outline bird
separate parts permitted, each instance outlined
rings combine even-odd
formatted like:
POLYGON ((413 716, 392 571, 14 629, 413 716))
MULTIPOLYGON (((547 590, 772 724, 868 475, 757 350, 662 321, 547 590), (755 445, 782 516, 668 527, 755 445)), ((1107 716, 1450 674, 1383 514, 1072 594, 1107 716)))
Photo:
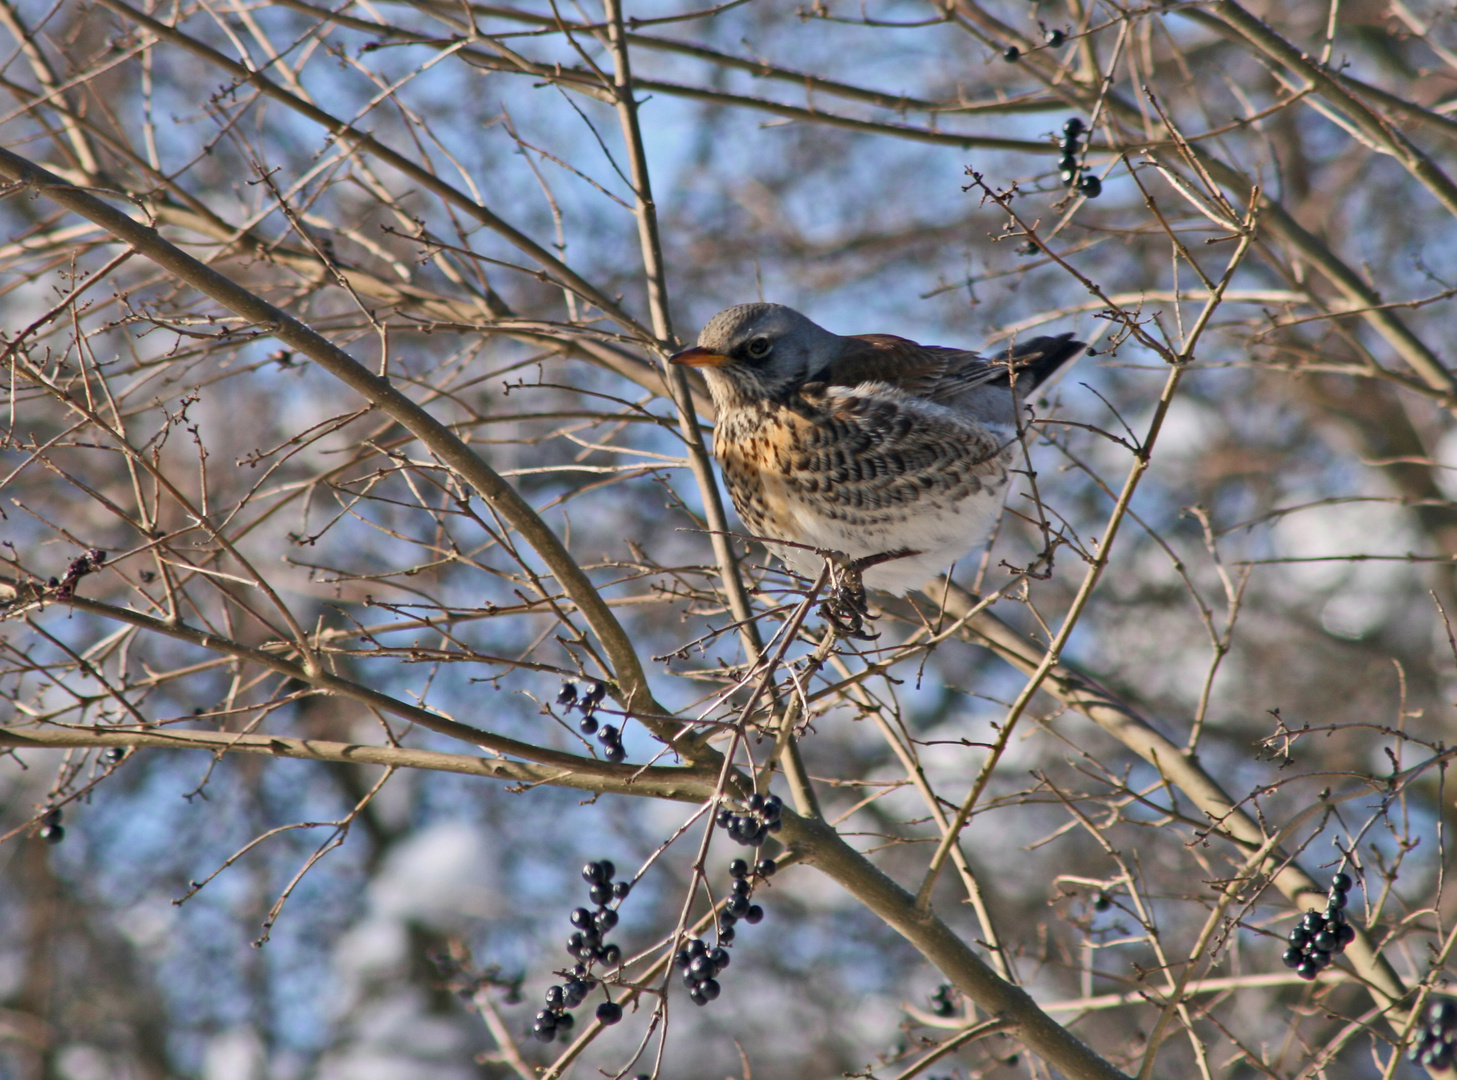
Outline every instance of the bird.
POLYGON ((1032 338, 992 359, 958 348, 924 345, 890 334, 837 335, 783 304, 749 303, 723 309, 704 326, 695 345, 670 355, 670 363, 701 369, 716 410, 713 447, 728 492, 745 528, 794 572, 814 579, 834 552, 853 579, 849 589, 869 587, 898 595, 917 589, 985 541, 1000 510, 1018 445, 1019 412, 1029 394, 1087 347, 1070 333, 1032 338))

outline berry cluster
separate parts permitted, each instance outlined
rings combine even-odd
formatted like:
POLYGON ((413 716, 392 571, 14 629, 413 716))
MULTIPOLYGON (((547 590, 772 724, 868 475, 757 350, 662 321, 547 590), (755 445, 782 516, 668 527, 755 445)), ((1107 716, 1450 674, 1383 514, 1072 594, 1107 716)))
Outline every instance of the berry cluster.
POLYGON ((1347 893, 1351 887, 1351 878, 1344 873, 1337 873, 1332 878, 1325 912, 1308 911, 1289 934, 1289 947, 1282 956, 1283 963, 1303 979, 1312 980, 1355 938, 1355 932, 1346 919, 1347 893))
POLYGON ((64 577, 60 579, 53 577, 49 579, 48 585, 54 592, 57 599, 70 600, 75 596, 75 584, 80 578, 101 570, 107 559, 108 553, 102 549, 91 548, 69 564, 64 577))
POLYGON ((38 835, 42 839, 52 845, 61 843, 65 836, 65 829, 61 823, 62 817, 62 808, 56 807, 45 812, 41 819, 41 828, 38 835))
POLYGON ((931 1012, 938 1017, 951 1017, 956 1013, 957 1009, 954 999, 955 992, 951 984, 941 984, 931 998, 931 1012))
MULTIPOLYGON (((579 962, 572 968, 567 982, 549 987, 545 996, 546 1008, 536 1013, 531 1033, 538 1041, 550 1043, 555 1038, 568 1039, 576 1021, 570 1011, 581 1005, 597 981, 589 972, 595 960, 613 968, 621 963, 622 953, 618 945, 604 942, 604 935, 614 928, 619 920, 617 911, 608 906, 614 899, 620 901, 630 893, 631 883, 625 880, 613 882, 616 867, 609 859, 586 863, 581 873, 589 888, 589 898, 596 910, 580 907, 571 911, 570 920, 575 929, 567 941, 567 950, 579 962)), ((599 1005, 596 1011, 597 1020, 605 1025, 616 1024, 622 1017, 622 1007, 608 1000, 599 1005)))
POLYGON ((747 801, 747 812, 738 813, 726 807, 719 810, 715 819, 717 825, 726 831, 731 839, 744 846, 754 846, 761 843, 767 834, 779 831, 782 826, 782 800, 776 795, 763 795, 755 792, 747 801))
POLYGON ((1062 130, 1063 134, 1059 144, 1062 156, 1059 162, 1059 176, 1065 187, 1074 188, 1086 198, 1096 198, 1101 194, 1102 188, 1101 180, 1091 172, 1086 172, 1079 161, 1080 140, 1086 129, 1082 120, 1073 116, 1064 123, 1062 130))
POLYGON ((1457 1062, 1457 1001, 1448 998, 1430 1000, 1408 1050, 1408 1056, 1410 1060, 1432 1071, 1452 1068, 1457 1062))
POLYGON ((762 881, 776 873, 777 865, 773 859, 762 859, 751 870, 745 859, 735 858, 730 862, 731 894, 717 918, 717 945, 711 948, 700 938, 688 939, 675 955, 675 964, 681 972, 691 1000, 700 1007, 718 997, 722 991, 716 977, 729 965, 730 956, 725 947, 734 940, 738 920, 755 925, 763 919, 763 908, 751 902, 756 879, 762 881))
POLYGON ((557 704, 569 711, 574 707, 579 708, 583 714, 578 726, 583 735, 588 736, 595 734, 602 745, 604 759, 610 763, 619 763, 625 760, 626 754, 620 729, 613 724, 600 724, 593 714, 604 698, 606 691, 606 685, 597 681, 592 683, 579 695, 577 684, 567 681, 561 687, 557 696, 557 704))

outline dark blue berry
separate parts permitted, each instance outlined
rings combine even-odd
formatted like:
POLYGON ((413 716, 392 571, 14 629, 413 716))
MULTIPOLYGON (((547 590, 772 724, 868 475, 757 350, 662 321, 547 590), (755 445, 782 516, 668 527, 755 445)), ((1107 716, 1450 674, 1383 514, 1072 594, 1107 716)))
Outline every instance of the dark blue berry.
POLYGON ((1077 183, 1080 173, 1079 168, 1072 168, 1070 169, 1061 169, 1059 173, 1059 179, 1064 186, 1071 187, 1077 183))
POLYGON ((744 916, 745 921, 752 925, 761 922, 764 916, 764 910, 759 904, 750 905, 744 916))
POLYGON ((738 895, 731 896, 725 905, 725 911, 730 915, 736 918, 745 918, 751 905, 746 897, 738 895))
POLYGON ((1311 980, 1315 979, 1320 969, 1312 960, 1308 959, 1300 964, 1295 970, 1297 975, 1301 978, 1307 980, 1311 980))
POLYGON ((1332 889, 1328 896, 1327 905, 1328 912, 1331 912, 1344 909, 1348 905, 1348 900, 1345 892, 1332 889))
POLYGON ((700 983, 698 988, 702 994, 707 1000, 711 1001, 719 997, 721 990, 720 984, 714 978, 710 978, 700 983))
POLYGON ((1066 36, 1063 30, 1054 28, 1045 32, 1045 41, 1048 46, 1054 48, 1060 47, 1066 41, 1066 36))
POLYGON ((712 978, 716 971, 715 966, 708 953, 694 958, 689 967, 688 972, 699 984, 706 979, 712 978))
POLYGON ((718 930, 717 939, 721 945, 727 945, 733 942, 736 935, 736 929, 731 925, 724 925, 721 923, 718 930))
POLYGON ((761 793, 755 792, 747 799, 747 806, 750 811, 756 813, 763 809, 765 802, 765 797, 761 793))
POLYGON ((734 817, 732 811, 726 808, 719 809, 715 816, 715 823, 719 828, 728 829, 731 827, 734 817))
POLYGON ((569 1031, 574 1027, 575 1019, 571 1013, 564 1012, 557 1015, 556 1020, 556 1027, 560 1033, 569 1031))
POLYGON ((606 762, 615 764, 623 762, 627 755, 624 747, 619 743, 614 743, 604 748, 603 757, 606 762))
POLYGON ((1062 128, 1064 136, 1070 139, 1077 139, 1086 129, 1084 122, 1079 117, 1072 117, 1065 122, 1062 128))
POLYGON ((629 894, 632 887, 632 883, 626 880, 622 880, 612 883, 612 890, 613 897, 619 900, 626 898, 629 894))
POLYGON ((593 924, 593 913, 587 909, 579 907, 573 910, 569 917, 571 924, 580 929, 584 929, 593 924))
POLYGON ((599 1022, 608 1026, 618 1023, 622 1017, 622 1007, 614 1002, 607 1001, 599 1005, 596 1010, 596 1017, 599 1022))
POLYGON ((1339 872, 1332 877, 1331 886, 1333 890, 1344 892, 1349 891, 1352 886, 1352 880, 1348 875, 1343 872, 1339 872))
POLYGON ((598 740, 605 746, 609 746, 620 742, 621 736, 619 729, 615 726, 610 724, 603 724, 597 734, 598 740))
POLYGON ((736 895, 748 896, 752 891, 753 885, 747 878, 741 877, 733 879, 732 886, 732 892, 736 895))
POLYGON ((689 988, 688 996, 697 1006, 703 1006, 707 1004, 707 998, 704 994, 700 985, 696 984, 689 988))
POLYGON ((1077 158, 1071 154, 1067 154, 1058 161, 1058 168, 1063 172, 1076 172, 1079 168, 1079 163, 1077 158))
POLYGON ((718 947, 716 947, 707 954, 714 967, 715 975, 725 969, 729 966, 731 956, 728 951, 718 947))
POLYGON ((597 931, 604 934, 616 926, 619 920, 618 913, 611 909, 603 909, 589 916, 597 931))
POLYGON ((1021 56, 1021 51, 1016 45, 1011 45, 1006 48, 1003 53, 1003 59, 1008 62, 1015 62, 1019 60, 1021 56))
POLYGON ((735 879, 741 879, 747 876, 749 871, 747 862, 739 858, 734 858, 729 865, 729 872, 731 877, 735 879))
POLYGON ((1282 961, 1284 965, 1291 969, 1296 969, 1302 964, 1305 958, 1302 950, 1298 948, 1292 947, 1286 950, 1282 956, 1282 961))
POLYGON ((591 885, 589 892, 589 898, 592 903, 600 907, 605 906, 612 898, 612 889, 610 885, 602 883, 591 885))
POLYGON ((577 688, 575 683, 569 681, 563 683, 559 690, 556 700, 558 705, 567 706, 573 705, 577 700, 577 688))
POLYGON ((39 833, 40 838, 44 840, 51 845, 55 845, 61 843, 65 837, 65 828, 61 825, 57 824, 42 828, 39 833))
POLYGON ((694 938, 689 940, 687 947, 690 956, 695 956, 702 955, 710 950, 707 944, 702 938, 694 938))
POLYGON ((755 868, 755 872, 762 878, 767 878, 773 876, 777 870, 777 864, 773 858, 766 858, 759 861, 755 868))
POLYGON ((1298 925, 1289 934, 1288 942, 1291 947, 1302 950, 1310 944, 1311 933, 1302 926, 1298 925))
POLYGON ((622 961, 622 952, 620 947, 614 943, 609 943, 602 948, 599 953, 599 958, 606 964, 611 967, 616 967, 620 965, 622 961))
POLYGON ((1339 939, 1338 935, 1328 930, 1324 930, 1314 936, 1311 943, 1314 948, 1329 953, 1337 951, 1339 947, 1339 939))
POLYGON ((553 985, 546 990, 545 999, 546 1003, 549 1008, 554 1010, 560 1008, 564 999, 564 990, 562 986, 558 985, 553 985))
POLYGON ((603 876, 601 880, 606 883, 610 883, 616 874, 616 868, 614 863, 610 860, 605 859, 600 861, 603 876))
POLYGON ((597 732, 599 725, 597 720, 589 716, 585 716, 579 721, 578 726, 583 735, 590 736, 597 732))
POLYGON ((1081 195, 1090 199, 1099 197, 1102 192, 1102 183, 1100 177, 1087 172, 1078 183, 1078 190, 1081 195))
POLYGON ((611 875, 605 872, 602 862, 589 862, 582 868, 582 878, 590 884, 596 884, 610 880, 611 875))

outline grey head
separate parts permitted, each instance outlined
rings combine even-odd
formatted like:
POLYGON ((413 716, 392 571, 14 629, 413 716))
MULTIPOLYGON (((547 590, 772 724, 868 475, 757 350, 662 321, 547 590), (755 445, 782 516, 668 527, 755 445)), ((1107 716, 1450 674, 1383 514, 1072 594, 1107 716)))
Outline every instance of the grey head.
POLYGON ((843 339, 819 326, 792 308, 777 304, 755 303, 733 306, 718 313, 704 327, 695 346, 673 355, 670 362, 702 368, 711 393, 720 406, 764 399, 780 400, 826 369, 843 348, 843 339))

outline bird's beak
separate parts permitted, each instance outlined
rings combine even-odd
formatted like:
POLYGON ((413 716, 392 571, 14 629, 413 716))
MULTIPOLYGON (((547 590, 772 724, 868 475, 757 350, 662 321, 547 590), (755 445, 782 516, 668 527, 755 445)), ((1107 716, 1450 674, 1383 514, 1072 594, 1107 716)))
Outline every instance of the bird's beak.
POLYGON ((715 367, 723 365, 729 361, 728 356, 698 346, 694 346, 678 352, 669 357, 669 362, 674 364, 697 367, 715 367))

